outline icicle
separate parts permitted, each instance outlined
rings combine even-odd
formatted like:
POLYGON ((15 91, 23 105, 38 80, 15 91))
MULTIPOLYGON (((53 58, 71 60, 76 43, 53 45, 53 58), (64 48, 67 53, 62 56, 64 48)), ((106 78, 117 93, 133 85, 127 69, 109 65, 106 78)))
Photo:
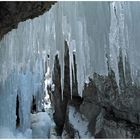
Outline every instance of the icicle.
POLYGON ((68 46, 69 46, 69 55, 70 63, 69 61, 70 75, 70 82, 71 96, 71 100, 72 98, 72 78, 73 74, 72 76, 72 70, 74 74, 74 63, 73 52, 75 49, 75 40, 72 40, 68 46))

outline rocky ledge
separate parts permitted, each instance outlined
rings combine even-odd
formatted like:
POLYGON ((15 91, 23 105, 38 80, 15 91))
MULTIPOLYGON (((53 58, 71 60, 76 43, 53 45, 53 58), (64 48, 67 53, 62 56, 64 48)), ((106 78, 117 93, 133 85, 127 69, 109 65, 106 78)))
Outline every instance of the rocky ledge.
POLYGON ((43 14, 44 12, 48 11, 55 2, 53 1, 49 1, 51 2, 44 1, 46 2, 0 2, 0 41, 4 35, 5 34, 12 30, 12 29, 17 28, 19 22, 20 22, 24 21, 28 19, 32 19, 38 16, 43 14))
MULTIPOLYGON (((58 134, 65 138, 94 138, 92 137, 99 138, 140 138, 140 108, 139 104, 140 100, 139 92, 140 90, 137 86, 130 84, 132 82, 124 82, 124 77, 120 76, 120 90, 118 88, 115 77, 115 73, 111 70, 109 71, 108 76, 103 76, 93 73, 93 79, 90 79, 89 83, 85 85, 83 92, 83 97, 79 97, 77 89, 77 80, 73 81, 72 100, 70 96, 69 69, 69 52, 68 47, 65 41, 65 56, 64 61, 65 59, 64 85, 63 99, 62 101, 61 95, 61 91, 60 78, 61 80, 59 60, 57 58, 55 61, 53 81, 56 86, 54 92, 51 97, 55 112, 54 113, 54 120, 57 126, 58 134)), ((120 64, 123 62, 119 61, 119 67, 120 75, 123 73, 123 66, 120 64)), ((76 74, 76 63, 75 65, 75 76, 76 74)))

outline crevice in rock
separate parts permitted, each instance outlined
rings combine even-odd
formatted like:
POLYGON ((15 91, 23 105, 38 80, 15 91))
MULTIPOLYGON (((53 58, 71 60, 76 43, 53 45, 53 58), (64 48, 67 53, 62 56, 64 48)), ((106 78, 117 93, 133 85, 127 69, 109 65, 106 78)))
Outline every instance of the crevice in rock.
POLYGON ((47 1, 45 2, 0 2, 0 34, 0 40, 2 39, 4 35, 13 29, 17 28, 19 22, 20 22, 24 21, 28 19, 32 19, 36 17, 37 17, 50 9, 52 5, 56 3, 56 1, 47 1))
POLYGON ((36 99, 35 96, 32 96, 32 100, 31 111, 32 114, 36 113, 37 111, 36 99))
POLYGON ((19 109, 19 98, 17 94, 16 101, 16 128, 20 127, 20 122, 19 109))
POLYGON ((63 123, 64 119, 63 117, 64 113, 63 111, 62 113, 62 107, 63 107, 62 103, 61 92, 61 78, 60 67, 58 55, 55 56, 54 68, 52 78, 53 82, 56 86, 55 85, 55 89, 52 95, 52 102, 53 100, 52 104, 54 108, 53 118, 56 125, 56 129, 57 135, 61 136, 61 134, 63 129, 64 121, 63 123))

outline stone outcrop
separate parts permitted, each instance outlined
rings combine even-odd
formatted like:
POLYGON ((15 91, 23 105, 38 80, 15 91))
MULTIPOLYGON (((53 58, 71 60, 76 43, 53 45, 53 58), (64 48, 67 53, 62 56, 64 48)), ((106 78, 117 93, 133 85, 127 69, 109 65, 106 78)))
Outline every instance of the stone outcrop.
POLYGON ((4 35, 5 34, 12 30, 12 29, 17 28, 19 22, 20 22, 24 21, 28 19, 32 19, 38 16, 43 14, 44 12, 48 11, 55 2, 53 1, 47 2, 48 1, 44 2, 0 2, 0 41, 4 35))
POLYGON ((138 133, 140 132, 139 117, 139 109, 137 108, 138 104, 137 100, 139 100, 140 100, 138 93, 139 90, 135 87, 131 86, 132 87, 125 87, 119 94, 118 90, 117 85, 115 81, 115 77, 113 71, 111 71, 111 72, 108 76, 104 77, 94 74, 94 78, 85 89, 83 93, 83 97, 84 101, 80 107, 82 113, 88 118, 89 122, 89 130, 95 137, 100 138, 137 138, 139 137, 138 133), (134 106, 136 107, 134 110, 134 106), (137 99, 136 98, 137 95, 137 99))
MULTIPOLYGON (((55 60, 53 74, 52 80, 54 85, 55 85, 55 90, 53 91, 51 91, 51 98, 52 104, 54 108, 55 113, 54 111, 53 117, 57 127, 56 130, 58 134, 58 135, 62 135, 63 129, 67 123, 65 123, 67 119, 67 108, 68 104, 71 104, 75 106, 80 106, 78 105, 82 103, 81 102, 79 95, 78 97, 77 85, 77 81, 78 80, 73 80, 73 89, 72 94, 73 92, 72 101, 71 99, 70 82, 70 77, 69 60, 69 52, 67 42, 65 40, 65 50, 64 61, 65 65, 64 68, 64 85, 63 98, 62 100, 61 85, 61 78, 60 67, 59 62, 58 55, 56 55, 55 60)), ((75 68, 76 70, 76 66, 75 64, 75 68)), ((75 73, 76 75, 76 71, 74 71, 75 73)), ((72 78, 74 79, 74 77, 72 78)))
MULTIPOLYGON (((69 106, 74 107, 77 112, 84 116, 88 121, 88 132, 96 138, 140 138, 140 109, 139 105, 140 99, 139 93, 140 89, 134 85, 130 84, 129 80, 131 80, 129 73, 129 69, 128 67, 127 72, 128 83, 124 78, 123 73, 123 67, 121 58, 120 54, 120 60, 118 64, 120 77, 120 89, 118 88, 115 77, 115 73, 110 69, 108 75, 109 76, 102 76, 95 73, 93 75, 93 79, 89 79, 89 83, 84 86, 83 95, 82 99, 78 94, 77 87, 77 80, 74 80, 73 76, 73 83, 72 100, 70 97, 70 93, 69 70, 69 53, 65 53, 65 67, 64 98, 62 103, 55 101, 61 98, 60 90, 53 95, 58 97, 52 102, 56 105, 55 112, 55 121, 58 127, 58 122, 62 122, 61 132, 63 130, 63 135, 67 135, 68 138, 73 138, 77 137, 78 130, 75 129, 70 122, 69 117, 69 109, 68 111, 69 106)), ((60 89, 60 73, 59 71, 59 75, 55 69, 55 75, 53 80, 59 81, 56 85, 56 90, 59 86, 60 89), (59 80, 56 78, 59 77, 59 80)), ((76 64, 74 65, 75 69, 75 76, 76 74, 76 64)), ((65 41, 65 47, 67 44, 65 41)))

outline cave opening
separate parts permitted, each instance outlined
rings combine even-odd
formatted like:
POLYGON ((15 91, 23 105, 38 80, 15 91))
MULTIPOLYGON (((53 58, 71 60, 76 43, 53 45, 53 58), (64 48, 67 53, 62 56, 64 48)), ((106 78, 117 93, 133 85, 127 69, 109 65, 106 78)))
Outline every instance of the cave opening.
POLYGON ((17 94, 16 101, 16 127, 17 129, 20 125, 20 121, 19 110, 19 98, 17 94))

